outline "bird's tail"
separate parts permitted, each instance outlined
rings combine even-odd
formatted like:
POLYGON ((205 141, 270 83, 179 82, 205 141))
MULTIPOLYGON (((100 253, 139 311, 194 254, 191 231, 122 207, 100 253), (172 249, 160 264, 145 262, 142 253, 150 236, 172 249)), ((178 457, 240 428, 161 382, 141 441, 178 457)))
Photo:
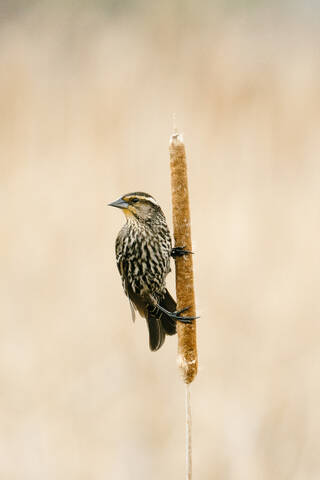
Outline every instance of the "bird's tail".
MULTIPOLYGON (((176 320, 171 318, 163 312, 158 312, 162 314, 160 318, 161 322, 166 334, 169 335, 174 335, 176 332, 176 320)), ((160 306, 161 306, 170 312, 174 312, 176 309, 176 303, 175 301, 171 296, 167 289, 165 295, 163 298, 160 302, 160 306)))
MULTIPOLYGON (((147 317, 147 322, 149 333, 149 345, 151 350, 154 351, 158 350, 163 344, 165 339, 165 335, 174 335, 176 332, 176 320, 171 318, 163 312, 156 308, 151 309, 153 310, 149 310, 147 317)), ((167 290, 166 291, 164 296, 160 302, 160 306, 173 313, 176 309, 176 303, 167 290)))

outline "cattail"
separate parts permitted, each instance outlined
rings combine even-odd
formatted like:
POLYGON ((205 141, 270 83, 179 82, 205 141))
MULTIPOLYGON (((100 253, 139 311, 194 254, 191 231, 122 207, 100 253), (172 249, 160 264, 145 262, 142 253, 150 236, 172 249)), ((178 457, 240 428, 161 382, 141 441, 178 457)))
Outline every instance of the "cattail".
MULTIPOLYGON (((181 247, 190 252, 192 251, 191 231, 186 156, 182 135, 175 133, 170 137, 170 159, 174 239, 176 247, 181 247)), ((195 319, 191 324, 187 324, 177 321, 178 345, 178 363, 185 383, 186 393, 185 401, 186 409, 186 480, 192 480, 192 429, 190 389, 190 384, 194 379, 197 373, 198 365, 196 338, 196 323, 195 319)), ((185 315, 196 317, 193 275, 193 264, 192 255, 189 254, 176 258, 176 283, 177 309, 181 310, 186 307, 190 306, 185 315)))
MULTIPOLYGON (((183 247, 185 250, 192 251, 190 215, 186 155, 182 135, 175 133, 170 137, 170 156, 171 178, 173 221, 173 225, 175 246, 183 247)), ((194 320, 191 325, 177 321, 178 345, 178 363, 185 383, 188 384, 192 382, 196 375, 198 366, 196 336, 196 323, 194 320)), ((196 317, 193 275, 193 263, 192 254, 176 258, 176 283, 177 309, 181 310, 186 307, 190 306, 190 309, 184 315, 196 317)))

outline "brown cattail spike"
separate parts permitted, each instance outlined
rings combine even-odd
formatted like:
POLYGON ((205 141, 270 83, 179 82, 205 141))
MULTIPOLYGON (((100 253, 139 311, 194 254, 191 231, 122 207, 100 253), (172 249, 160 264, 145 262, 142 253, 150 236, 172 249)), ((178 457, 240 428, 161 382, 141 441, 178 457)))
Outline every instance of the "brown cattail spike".
MULTIPOLYGON (((171 177, 173 220, 174 238, 175 246, 182 247, 186 250, 192 251, 188 186, 186 157, 185 148, 182 135, 175 133, 171 136, 170 143, 170 157, 171 177)), ((184 382, 188 384, 192 382, 197 373, 198 364, 196 338, 196 321, 194 320, 191 324, 187 324, 177 321, 178 345, 178 361, 182 374, 184 382)), ((176 283, 177 309, 181 310, 186 307, 190 306, 190 309, 183 315, 196 317, 193 274, 193 262, 192 255, 190 254, 176 258, 176 283)))

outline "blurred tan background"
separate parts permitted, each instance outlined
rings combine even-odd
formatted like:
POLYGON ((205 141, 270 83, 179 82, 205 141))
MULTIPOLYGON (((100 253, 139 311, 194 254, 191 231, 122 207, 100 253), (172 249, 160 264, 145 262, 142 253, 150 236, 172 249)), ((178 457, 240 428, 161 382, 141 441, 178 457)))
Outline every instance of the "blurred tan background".
MULTIPOLYGON (((114 260, 114 240, 125 218, 105 204, 132 190, 148 191, 160 201, 171 225, 170 186, 168 145, 174 111, 179 129, 184 135, 188 153, 197 301, 199 314, 198 333, 200 372, 192 388, 194 435, 194 478, 228 480, 320 479, 320 432, 319 267, 320 108, 319 7, 294 3, 228 3, 164 2, 152 6, 142 2, 2 2, 0 21, 0 71, 1 251, 0 420, 0 480, 184 479, 184 389, 176 367, 176 338, 169 338, 158 354, 149 352, 145 321, 139 318, 133 326, 114 260)), ((167 282, 174 291, 174 275, 167 282)))

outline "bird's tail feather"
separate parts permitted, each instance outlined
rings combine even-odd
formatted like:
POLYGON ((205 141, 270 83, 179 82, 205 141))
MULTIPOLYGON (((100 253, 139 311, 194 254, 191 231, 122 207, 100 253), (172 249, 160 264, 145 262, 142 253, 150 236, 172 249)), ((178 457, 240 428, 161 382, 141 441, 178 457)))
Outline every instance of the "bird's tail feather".
MULTIPOLYGON (((174 335, 176 332, 176 320, 171 318, 167 315, 165 313, 161 312, 161 317, 160 317, 162 325, 167 335, 174 335)), ((161 306, 167 310, 173 313, 176 309, 176 303, 175 301, 171 296, 167 289, 164 298, 161 300, 160 305, 161 306)))
POLYGON ((165 332, 162 326, 160 319, 150 312, 147 318, 147 322, 149 333, 149 342, 150 350, 152 351, 156 351, 161 347, 164 342, 165 338, 165 332))
MULTIPOLYGON (((158 350, 163 344, 165 339, 165 335, 174 335, 176 332, 176 320, 171 318, 163 312, 156 308, 152 308, 154 309, 148 311, 147 318, 147 322, 149 333, 149 345, 151 350, 154 351, 158 350)), ((166 291, 165 295, 160 302, 160 306, 173 313, 176 309, 176 303, 167 290, 166 291)))

